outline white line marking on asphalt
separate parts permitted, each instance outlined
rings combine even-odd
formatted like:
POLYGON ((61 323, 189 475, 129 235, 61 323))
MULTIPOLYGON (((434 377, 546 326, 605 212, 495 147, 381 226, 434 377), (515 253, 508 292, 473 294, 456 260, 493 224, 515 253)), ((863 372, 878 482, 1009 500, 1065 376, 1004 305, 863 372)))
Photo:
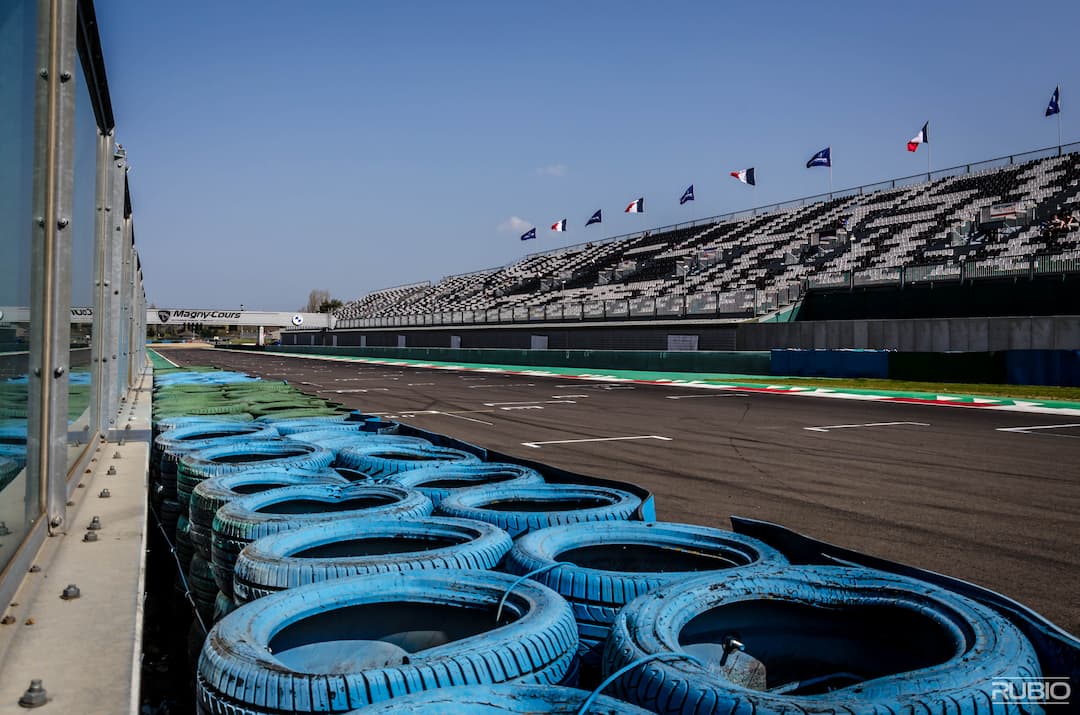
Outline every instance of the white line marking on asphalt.
POLYGON ((491 426, 493 423, 488 421, 482 420, 448 412, 439 412, 438 414, 455 418, 483 424, 491 426))
POLYGON ((927 423, 904 421, 897 421, 895 422, 880 422, 874 423, 852 424, 823 426, 813 427, 804 427, 804 429, 809 431, 824 432, 835 429, 867 427, 890 426, 901 425, 924 426, 931 426, 927 423))
POLYGON ((572 400, 548 400, 546 401, 535 400, 531 401, 514 401, 490 403, 482 403, 486 406, 491 407, 507 405, 527 405, 550 404, 576 404, 576 402, 572 400))
POLYGON ((520 443, 524 446, 535 448, 541 448, 541 445, 593 442, 636 440, 652 439, 666 441, 672 441, 672 438, 655 435, 645 435, 641 436, 633 436, 581 439, 528 442, 520 443))
POLYGON ((499 409, 504 411, 519 410, 540 410, 545 409, 539 405, 523 405, 521 406, 516 406, 500 407, 499 409))
POLYGON ((504 383, 502 384, 473 385, 467 386, 471 389, 486 389, 499 388, 523 386, 535 386, 535 383, 504 383))
POLYGON ((436 384, 437 383, 429 382, 425 382, 423 383, 407 383, 407 386, 431 386, 436 384))
POLYGON ((551 398, 556 399, 583 398, 588 398, 588 395, 580 394, 575 394, 571 395, 551 395, 551 398))
MULTIPOLYGON (((1024 434, 1029 434, 1037 430, 1076 428, 1080 427, 1080 423, 1074 423, 1070 424, 1044 425, 1023 427, 997 428, 996 431, 1010 432, 1024 434)), ((1047 436, 1073 438, 1080 438, 1080 435, 1048 434, 1047 436)))
POLYGON ((735 396, 741 393, 726 393, 724 394, 702 395, 672 395, 666 396, 666 398, 675 400, 684 399, 711 398, 719 398, 735 396))
POLYGON ((306 385, 318 387, 322 387, 322 385, 317 383, 309 382, 303 382, 303 381, 298 384, 305 385, 306 385))
POLYGON ((389 391, 389 388, 355 388, 353 389, 329 389, 317 390, 317 392, 324 393, 342 394, 361 393, 365 393, 373 391, 389 391))

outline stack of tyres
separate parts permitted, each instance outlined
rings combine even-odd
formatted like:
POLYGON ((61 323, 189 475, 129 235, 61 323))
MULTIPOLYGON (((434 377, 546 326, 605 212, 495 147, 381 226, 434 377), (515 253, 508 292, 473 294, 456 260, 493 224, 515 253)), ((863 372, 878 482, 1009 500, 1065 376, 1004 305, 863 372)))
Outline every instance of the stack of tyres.
POLYGON ((351 484, 347 486, 319 485, 285 487, 243 497, 231 501, 219 508, 214 518, 211 551, 214 577, 221 591, 232 596, 234 562, 241 550, 250 543, 265 536, 314 524, 324 524, 349 517, 361 517, 373 520, 386 519, 407 519, 431 515, 433 508, 430 500, 419 492, 394 485, 351 484))
POLYGON ((584 690, 559 686, 543 686, 503 683, 505 684, 463 686, 424 691, 368 706, 349 715, 456 715, 493 715, 500 713, 527 715, 577 715, 583 712, 593 715, 649 715, 650 711, 605 695, 596 695, 584 690))
POLYGON ((388 447, 392 446, 431 447, 431 443, 423 438, 392 434, 383 434, 361 431, 354 429, 343 429, 336 427, 323 427, 315 430, 291 433, 284 439, 318 446, 335 452, 335 465, 357 472, 339 458, 342 451, 357 448, 388 447))
POLYGON ((631 519, 641 505, 641 499, 631 493, 612 488, 580 485, 543 484, 538 486, 504 487, 499 485, 460 490, 442 499, 438 511, 443 515, 481 520, 498 525, 516 538, 521 534, 555 525, 582 522, 601 522, 631 519))
POLYGON ((433 517, 391 521, 373 520, 368 517, 353 517, 322 523, 264 537, 249 544, 239 553, 234 566, 233 597, 240 604, 289 588, 348 576, 396 571, 414 571, 450 568, 488 570, 495 568, 513 545, 506 532, 493 525, 475 521, 433 517))
POLYGON ((267 469, 310 474, 323 472, 333 463, 333 452, 310 445, 294 442, 263 440, 211 447, 183 455, 177 467, 177 493, 181 504, 189 505, 192 491, 198 483, 208 478, 258 469, 267 469))
POLYGON ((388 478, 393 482, 415 488, 428 496, 437 507, 444 498, 459 490, 493 485, 497 484, 502 488, 539 485, 544 483, 543 477, 535 470, 515 464, 486 462, 481 464, 453 465, 444 467, 415 469, 398 473, 388 478))
POLYGON ((348 481, 331 470, 310 474, 262 469, 254 469, 247 471, 208 479, 197 484, 192 494, 189 508, 191 541, 195 550, 206 562, 211 562, 211 550, 213 518, 220 507, 236 498, 288 486, 327 484, 347 485, 348 481))
POLYGON ((617 616, 603 655, 604 674, 617 676, 608 692, 657 712, 777 715, 794 713, 1034 713, 994 701, 995 683, 1041 678, 1040 665, 1032 646, 1009 620, 983 605, 928 583, 869 569, 826 566, 793 566, 779 569, 750 568, 705 574, 664 586, 631 602, 617 616))
POLYGON ((550 686, 573 681, 578 636, 568 603, 548 588, 528 581, 514 587, 515 577, 493 571, 450 570, 373 574, 321 582, 276 593, 242 606, 215 625, 205 643, 198 664, 196 700, 201 713, 239 713, 258 715, 300 712, 345 713, 368 704, 432 688, 509 682, 550 686), (501 614, 497 605, 508 591, 501 614))
POLYGON ((547 528, 519 537, 504 566, 509 573, 525 574, 555 590, 571 603, 579 629, 583 669, 591 673, 599 670, 602 650, 618 611, 636 597, 696 573, 734 569, 784 566, 788 562, 779 552, 759 540, 728 531, 686 524, 655 522, 612 521, 604 523, 578 523, 547 528))
POLYGON ((337 456, 336 465, 364 473, 375 479, 385 478, 401 472, 426 467, 460 466, 480 463, 480 459, 475 455, 461 450, 431 445, 421 446, 389 444, 373 444, 342 449, 337 456))

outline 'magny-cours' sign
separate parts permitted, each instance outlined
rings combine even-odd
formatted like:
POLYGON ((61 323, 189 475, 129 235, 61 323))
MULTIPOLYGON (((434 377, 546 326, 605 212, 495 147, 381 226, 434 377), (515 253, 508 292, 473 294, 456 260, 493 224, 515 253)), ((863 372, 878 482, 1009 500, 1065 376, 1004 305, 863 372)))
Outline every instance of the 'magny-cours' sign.
MULTIPOLYGON (((175 309, 152 308, 147 310, 146 321, 148 325, 180 325, 194 323, 206 325, 234 325, 276 327, 300 327, 317 329, 331 327, 329 322, 331 318, 330 314, 236 310, 206 310, 181 308, 175 309)), ((0 307, 0 324, 28 323, 31 319, 29 307, 0 307)), ((92 307, 72 307, 70 311, 72 324, 93 324, 94 312, 92 307)))

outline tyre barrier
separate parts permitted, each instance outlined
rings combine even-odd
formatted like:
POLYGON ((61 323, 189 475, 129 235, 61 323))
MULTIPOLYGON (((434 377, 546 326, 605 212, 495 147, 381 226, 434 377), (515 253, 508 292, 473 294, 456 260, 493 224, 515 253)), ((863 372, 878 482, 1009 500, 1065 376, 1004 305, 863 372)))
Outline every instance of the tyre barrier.
POLYGON ((237 609, 237 604, 227 595, 219 591, 215 599, 212 619, 214 624, 237 609))
MULTIPOLYGON (((491 685, 441 688, 399 697, 354 711, 347 715, 445 715, 450 712, 456 715, 494 715, 498 713, 516 713, 522 715, 533 715, 540 713, 551 715, 577 715, 591 695, 588 691, 569 687, 526 685, 510 683, 491 685)), ((609 696, 599 695, 590 704, 586 712, 592 715, 650 715, 650 711, 609 696)))
POLYGON ((157 457, 159 481, 167 498, 177 498, 177 465, 181 457, 185 454, 218 445, 238 443, 254 440, 270 440, 280 437, 275 429, 253 423, 229 422, 215 421, 175 428, 161 434, 154 440, 151 460, 157 457))
POLYGON ((213 621, 214 607, 219 589, 214 581, 209 563, 195 553, 192 557, 187 579, 189 589, 200 617, 207 626, 213 621))
POLYGON ((612 521, 604 523, 579 523, 552 527, 529 533, 516 540, 503 569, 521 575, 539 572, 531 578, 555 590, 571 604, 578 625, 583 668, 592 669, 600 667, 603 646, 618 611, 636 597, 698 572, 736 570, 746 567, 781 567, 787 565, 787 559, 770 546, 756 539, 727 531, 695 525, 659 522, 612 521))
POLYGON ((310 445, 293 442, 266 440, 216 446, 183 455, 177 467, 177 487, 178 499, 187 507, 190 503, 191 493, 196 485, 207 478, 257 469, 262 470, 271 469, 290 472, 309 473, 325 472, 335 458, 332 452, 310 445))
POLYGON ((428 498, 417 491, 394 485, 351 484, 347 486, 329 485, 316 485, 284 487, 235 499, 219 508, 214 518, 211 551, 214 577, 221 591, 232 596, 233 567, 238 554, 248 544, 263 537, 313 524, 323 524, 348 517, 366 517, 372 519, 405 519, 428 516, 432 513, 433 506, 428 498))
POLYGON ((264 417, 260 417, 256 421, 261 424, 266 424, 276 429, 280 435, 285 436, 298 432, 325 429, 336 429, 341 428, 359 432, 361 423, 355 422, 347 422, 348 414, 334 414, 336 415, 317 416, 302 418, 277 419, 264 417))
POLYGON ((356 447, 361 448, 392 445, 405 445, 417 447, 428 447, 433 445, 427 440, 422 438, 400 435, 332 429, 328 427, 310 431, 298 432, 287 435, 285 439, 319 446, 332 451, 336 454, 345 449, 356 447))
POLYGON ((417 489, 428 496, 437 507, 444 498, 459 490, 499 484, 501 488, 539 485, 544 483, 543 477, 535 469, 513 464, 491 462, 458 466, 453 465, 431 469, 423 468, 398 473, 389 478, 390 481, 417 489))
POLYGON ((583 522, 599 522, 629 520, 642 503, 639 497, 621 490, 596 486, 547 484, 539 486, 508 487, 496 486, 460 490, 444 498, 439 505, 438 513, 447 516, 475 519, 496 524, 516 538, 521 534, 555 525, 583 522))
POLYGON ((510 591, 501 618, 496 622, 496 606, 515 578, 492 571, 441 570, 365 575, 312 584, 276 593, 243 606, 214 626, 203 647, 198 666, 196 700, 201 713, 279 715, 286 713, 344 713, 371 703, 432 688, 513 681, 544 686, 558 684, 571 672, 577 646, 577 635, 569 605, 549 588, 528 581, 510 591))
POLYGON ((237 556, 233 577, 233 598, 239 605, 282 590, 316 582, 363 574, 440 569, 466 569, 489 570, 495 568, 512 546, 512 540, 506 532, 493 525, 471 520, 431 517, 420 519, 382 521, 359 517, 318 524, 261 538, 247 545, 237 556))
POLYGON ((12 478, 25 467, 26 461, 26 449, 25 445, 0 444, 0 458, 10 462, 16 467, 12 474, 12 478))
POLYGON ((212 525, 214 516, 219 508, 229 501, 243 496, 288 486, 327 484, 348 485, 347 480, 331 470, 309 474, 270 470, 253 469, 248 471, 208 479, 197 484, 192 493, 189 509, 191 541, 196 551, 207 561, 211 560, 212 525))
POLYGON ((190 522, 186 515, 182 513, 178 516, 175 532, 175 543, 176 555, 185 571, 189 570, 191 559, 194 553, 194 549, 190 534, 190 522))
POLYGON ((160 512, 160 519, 161 525, 167 535, 174 535, 175 533, 179 518, 183 511, 180 504, 176 500, 170 499, 165 499, 161 501, 160 512))
POLYGON ((480 459, 471 453, 447 447, 402 445, 393 444, 388 446, 380 445, 347 447, 338 452, 335 464, 367 474, 375 480, 391 476, 400 472, 427 467, 436 467, 456 465, 480 464, 480 459))
POLYGON ((152 424, 152 431, 154 439, 161 434, 176 428, 213 422, 243 423, 252 421, 253 417, 245 412, 216 417, 210 416, 172 416, 154 420, 152 424))
POLYGON ((803 566, 777 570, 749 568, 700 576, 665 586, 630 603, 618 614, 603 655, 607 675, 650 654, 669 652, 690 654, 700 661, 656 660, 633 667, 613 681, 614 695, 664 713, 754 713, 758 715, 839 712, 862 713, 982 713, 1014 711, 992 703, 994 681, 1040 677, 1041 671, 1033 647, 1008 620, 978 603, 924 582, 863 568, 803 566))

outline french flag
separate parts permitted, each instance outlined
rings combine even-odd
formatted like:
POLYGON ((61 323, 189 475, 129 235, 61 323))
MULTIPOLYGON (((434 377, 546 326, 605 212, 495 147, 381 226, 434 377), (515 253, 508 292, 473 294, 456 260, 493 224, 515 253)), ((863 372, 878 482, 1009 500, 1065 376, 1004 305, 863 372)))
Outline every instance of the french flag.
POLYGON ((563 219, 558 221, 551 225, 551 230, 558 232, 566 232, 567 220, 563 219))
POLYGON ((744 170, 730 172, 731 176, 746 184, 753 186, 755 185, 755 169, 752 167, 744 170))
POLYGON ((644 213, 644 199, 645 198, 641 197, 629 203, 623 212, 632 213, 644 213))
POLYGON ((920 144, 929 142, 928 135, 928 122, 926 122, 922 128, 907 144, 907 150, 910 152, 915 152, 918 148, 920 144))

